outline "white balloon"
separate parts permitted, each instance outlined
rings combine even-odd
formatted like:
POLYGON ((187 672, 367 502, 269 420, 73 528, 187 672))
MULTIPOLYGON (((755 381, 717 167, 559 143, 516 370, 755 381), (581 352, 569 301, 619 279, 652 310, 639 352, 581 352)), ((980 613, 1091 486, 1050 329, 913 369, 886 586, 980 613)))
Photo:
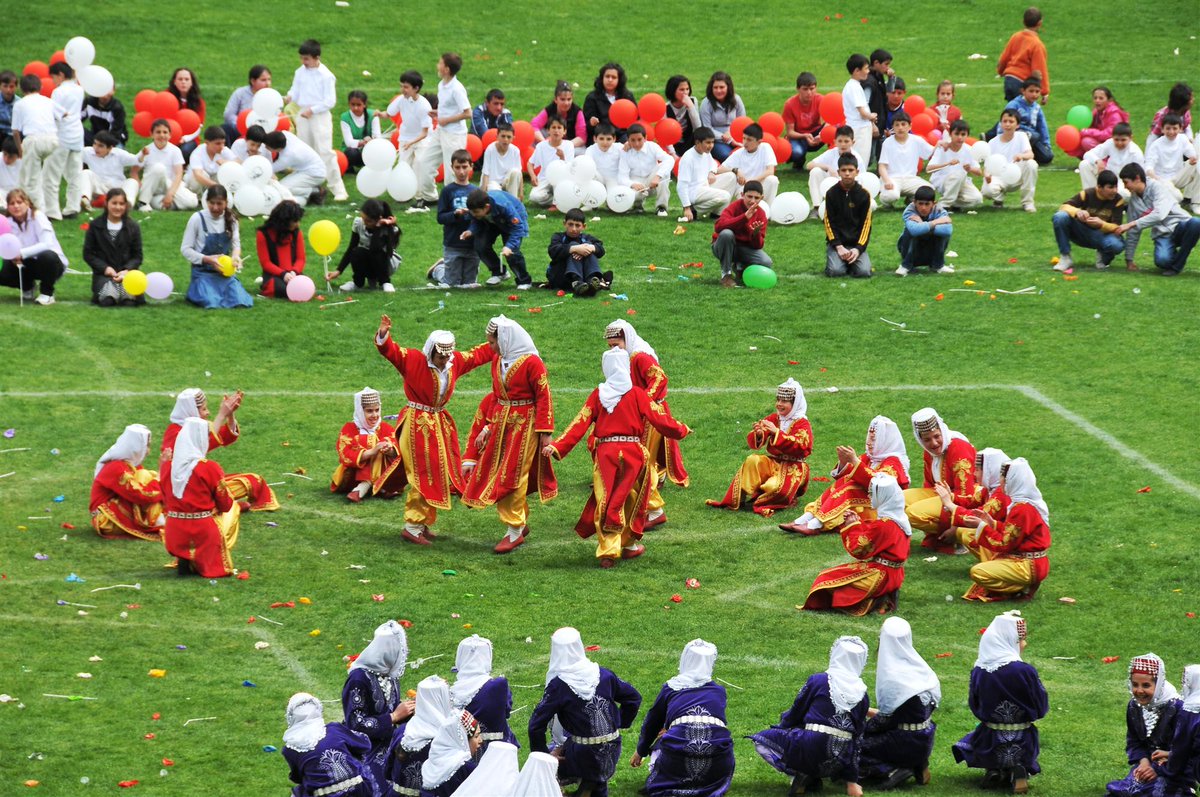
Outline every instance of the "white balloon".
POLYGON ((817 205, 817 211, 818 215, 821 220, 826 220, 826 203, 823 201, 817 205))
POLYGON ((69 40, 64 48, 64 54, 68 65, 77 72, 93 64, 95 57, 95 46, 87 37, 78 36, 69 40))
POLYGON ((356 185, 358 189, 364 196, 372 198, 382 195, 387 189, 391 171, 382 171, 370 168, 364 168, 359 170, 356 176, 356 185))
POLYGON ((987 158, 991 155, 991 151, 990 144, 984 140, 979 140, 970 147, 972 154, 977 162, 985 162, 987 158))
POLYGON ((873 198, 879 194, 882 184, 878 176, 870 172, 864 172, 859 174, 857 181, 873 198))
POLYGON ((765 201, 760 201, 758 207, 761 208, 766 215, 767 220, 770 221, 771 217, 771 208, 769 204, 765 201))
POLYGON ((997 175, 1001 173, 1004 168, 1009 162, 1007 158, 1002 154, 998 153, 992 153, 984 161, 984 171, 990 175, 997 175))
POLYGON ((388 140, 384 138, 373 138, 362 149, 362 156, 364 164, 367 168, 384 172, 390 171, 396 160, 397 153, 394 145, 388 140))
POLYGON ((598 180, 593 179, 586 185, 584 198, 581 207, 585 210, 595 210, 603 205, 607 197, 607 190, 603 183, 598 180))
POLYGON ((217 181, 223 186, 228 189, 230 193, 236 194, 238 190, 248 179, 243 164, 236 161, 226 161, 219 166, 217 174, 217 181))
POLYGON ((260 187, 264 197, 264 200, 262 213, 268 214, 278 205, 283 201, 283 196, 277 183, 272 182, 260 187))
POLYGON ((1020 182, 1021 176, 1021 170, 1017 163, 1008 163, 999 173, 1000 178, 1007 186, 1015 186, 1020 182))
POLYGON ((825 178, 822 182, 819 189, 819 196, 822 197, 822 205, 823 203, 823 199, 831 188, 840 182, 839 178, 835 176, 831 176, 825 178))
POLYGON ((261 116, 251 110, 246 119, 246 123, 247 129, 256 125, 262 128, 265 133, 273 132, 279 128, 279 121, 277 116, 261 116))
POLYGON ((268 87, 259 90, 252 95, 252 113, 258 117, 269 118, 277 118, 284 106, 282 95, 276 89, 268 87))
POLYGON ((807 219, 810 209, 808 200, 799 192, 786 192, 777 195, 773 209, 773 221, 782 225, 791 225, 801 223, 807 219))
POLYGON ((390 196, 398 202, 407 202, 415 196, 418 186, 418 180, 413 169, 408 163, 401 161, 390 171, 387 182, 387 190, 390 196))
POLYGON ((558 209, 563 212, 580 207, 586 195, 584 189, 573 181, 564 179, 558 182, 554 190, 554 202, 558 209))
POLYGON ((570 165, 564 161, 559 160, 555 160, 545 167, 539 175, 539 182, 544 182, 555 188, 562 181, 572 179, 570 173, 570 165))
POLYGON ((630 210, 633 206, 636 199, 636 192, 631 188, 627 186, 615 186, 607 192, 606 202, 609 209, 615 213, 624 213, 630 210))
POLYGON ((596 165, 594 159, 586 155, 574 157, 569 165, 570 179, 580 185, 586 186, 596 177, 596 165))
POLYGON ((262 187, 254 183, 247 183, 234 196, 234 208, 242 215, 248 217, 258 215, 264 212, 266 201, 262 187))
POLYGON ((254 155, 247 158, 242 165, 245 177, 251 183, 262 186, 267 184, 271 179, 273 175, 273 166, 271 161, 266 157, 262 155, 254 155))
POLYGON ((113 76, 106 68, 96 65, 89 65, 77 71, 78 81, 87 94, 94 97, 102 97, 113 91, 115 85, 113 76))

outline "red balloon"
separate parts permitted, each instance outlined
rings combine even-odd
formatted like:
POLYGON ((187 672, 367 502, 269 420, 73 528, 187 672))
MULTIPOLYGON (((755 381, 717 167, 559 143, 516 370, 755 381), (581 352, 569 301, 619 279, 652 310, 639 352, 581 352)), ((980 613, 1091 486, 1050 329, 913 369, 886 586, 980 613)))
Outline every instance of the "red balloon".
POLYGON ((52 79, 48 77, 41 77, 41 88, 39 93, 47 97, 51 97, 55 87, 52 79))
POLYGON ((680 157, 676 156, 674 160, 674 163, 672 171, 674 176, 678 179, 678 172, 681 159, 680 157))
POLYGON ((498 130, 495 128, 488 128, 480 141, 485 150, 491 143, 495 142, 498 136, 498 130))
POLYGON ((279 114, 276 127, 276 131, 287 132, 291 131, 291 119, 285 114, 279 114))
POLYGON ((673 118, 663 118, 653 126, 654 128, 654 139, 661 147, 670 147, 682 139, 682 128, 679 122, 673 118))
POLYGON ((639 100, 637 107, 638 113, 643 123, 647 123, 654 124, 663 119, 666 113, 666 101, 662 96, 656 93, 648 93, 639 100))
POLYGON ((392 132, 390 140, 395 147, 399 148, 399 129, 397 129, 392 132))
POLYGON ((730 135, 734 140, 740 144, 743 140, 743 134, 745 127, 754 122, 752 118, 748 116, 739 116, 733 120, 730 126, 730 135))
POLYGON ((24 75, 36 75, 41 78, 49 78, 49 65, 44 62, 34 60, 26 64, 22 73, 24 75))
POLYGON ((347 157, 343 151, 338 148, 335 153, 340 173, 344 175, 347 170, 349 165, 347 157))
POLYGON ((189 109, 182 109, 177 112, 175 119, 179 122, 183 135, 189 135, 197 130, 200 126, 200 117, 196 112, 189 109))
POLYGON ((520 149, 532 148, 534 141, 534 131, 532 125, 527 120, 517 120, 513 122, 514 142, 520 149))
POLYGON ((444 164, 440 164, 437 171, 435 179, 437 183, 444 183, 444 164))
POLYGON ((642 126, 645 130, 645 137, 647 141, 655 141, 657 133, 656 132, 655 125, 650 124, 639 118, 635 123, 642 126))
POLYGON ((924 112, 927 106, 925 99, 918 95, 909 95, 904 102, 904 108, 909 115, 913 117, 924 112))
POLYGON ((151 134, 151 125, 154 120, 153 114, 148 111, 139 111, 133 116, 132 125, 134 131, 137 135, 145 138, 149 138, 151 134))
POLYGON ((164 90, 156 93, 150 104, 150 109, 156 118, 173 119, 180 108, 180 102, 171 92, 164 90))
POLYGON ((57 50, 51 57, 49 61, 50 66, 60 62, 66 62, 66 58, 64 50, 57 50))
POLYGON ((789 141, 770 134, 764 134, 764 143, 769 144, 774 152, 777 164, 786 164, 791 157, 792 151, 791 146, 789 141))
POLYGON ((837 126, 845 124, 845 116, 842 103, 841 92, 831 92, 822 96, 819 108, 821 117, 826 123, 837 126))
POLYGON ((934 129, 925 134, 924 138, 929 144, 934 145, 938 144, 943 136, 943 132, 939 129, 934 129))
POLYGON ((928 114, 921 113, 912 117, 911 129, 913 133, 919 136, 924 136, 935 128, 935 124, 928 114))
POLYGON ((782 115, 776 112, 771 111, 762 114, 758 119, 758 123, 765 133, 774 136, 779 136, 783 134, 785 128, 785 124, 782 115))
POLYGON ((1061 150, 1068 151, 1074 151, 1079 147, 1081 139, 1081 134, 1078 128, 1071 125, 1064 125, 1057 128, 1055 135, 1056 143, 1061 150))
POLYGON ((171 130, 170 143, 177 145, 179 145, 182 139, 183 131, 181 124, 174 118, 166 120, 171 130))
POLYGON ((618 99, 612 105, 609 111, 609 118, 611 123, 616 127, 622 129, 626 128, 633 124, 638 119, 638 107, 631 100, 625 99, 618 99))
POLYGON ((466 148, 471 157, 472 161, 478 161, 482 156, 484 147, 480 138, 473 134, 468 134, 466 148))
POLYGON ((825 124, 820 130, 819 137, 824 144, 828 147, 832 147, 835 145, 836 129, 832 124, 825 124))
POLYGON ((520 148, 522 170, 526 169, 529 161, 533 153, 534 149, 532 146, 528 146, 520 148))
POLYGON ((136 94, 134 100, 134 107, 136 112, 145 112, 152 113, 151 103, 157 92, 151 89, 143 89, 136 94))
MULTIPOLYGON (((237 114, 236 127, 243 136, 246 134, 248 128, 247 119, 251 109, 245 109, 237 114)), ((150 112, 152 116, 154 114, 150 112)))
POLYGON ((965 142, 968 146, 972 146, 979 141, 978 139, 969 135, 965 140, 965 142))

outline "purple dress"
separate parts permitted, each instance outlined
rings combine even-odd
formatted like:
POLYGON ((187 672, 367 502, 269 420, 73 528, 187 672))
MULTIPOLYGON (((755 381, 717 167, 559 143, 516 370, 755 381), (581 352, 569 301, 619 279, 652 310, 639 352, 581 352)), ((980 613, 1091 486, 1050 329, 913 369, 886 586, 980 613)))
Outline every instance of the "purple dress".
MULTIPOLYGON (((474 770, 478 763, 478 757, 470 759, 461 766, 458 771, 438 787, 430 789, 422 787, 419 791, 420 797, 451 797, 458 788, 474 770)), ((428 747, 424 753, 428 756, 428 747)))
POLYGON ((350 729, 366 735, 371 741, 370 751, 363 759, 371 766, 376 782, 386 784, 386 760, 388 748, 392 740, 394 728, 391 717, 392 712, 400 702, 401 694, 397 679, 378 675, 358 667, 350 671, 343 689, 342 698, 345 725, 350 729))
POLYGON ((1136 700, 1130 699, 1127 709, 1127 758, 1132 768, 1125 778, 1107 784, 1107 796, 1112 797, 1148 797, 1152 795, 1157 781, 1163 779, 1163 766, 1152 762, 1151 766, 1157 776, 1156 782, 1143 783, 1134 779, 1133 772, 1143 758, 1150 759, 1153 750, 1170 750, 1178 714, 1182 703, 1177 699, 1166 702, 1158 709, 1158 717, 1153 732, 1147 733, 1143 712, 1136 700))
POLYGON ((1159 784, 1153 793, 1155 797, 1191 797, 1196 794, 1196 788, 1200 778, 1200 714, 1182 709, 1177 714, 1174 736, 1170 746, 1169 760, 1163 768, 1159 784))
POLYGON ((1013 661, 991 672, 979 667, 973 669, 970 680, 969 706, 980 722, 975 729, 953 745, 952 752, 957 762, 966 762, 969 767, 990 770, 1005 770, 1023 766, 1030 776, 1039 773, 1038 755, 1040 751, 1038 731, 1034 723, 1048 713, 1048 697, 1035 668, 1022 661, 1013 661))
POLYGON ((397 727, 385 752, 385 762, 386 782, 390 784, 391 794, 407 797, 420 797, 423 782, 422 773, 422 766, 428 758, 432 740, 419 750, 411 752, 401 747, 407 724, 397 727))
POLYGON ((860 749, 869 703, 867 695, 850 711, 838 710, 831 701, 827 672, 811 675, 797 695, 792 707, 782 715, 778 724, 748 737, 753 741, 758 753, 776 769, 791 776, 803 774, 816 778, 833 778, 858 783, 860 749), (806 729, 805 725, 821 725, 838 733, 806 729))
POLYGON ((497 676, 487 681, 479 690, 465 708, 479 721, 482 734, 481 754, 491 741, 503 741, 519 746, 517 739, 507 722, 512 710, 512 694, 506 678, 497 676))
POLYGON ((590 701, 583 701, 557 676, 547 685, 542 699, 534 710, 528 728, 531 751, 547 752, 546 733, 551 722, 556 715, 568 737, 562 746, 563 758, 558 769, 558 776, 563 782, 578 779, 592 785, 592 797, 608 797, 607 782, 614 774, 621 751, 620 729, 631 727, 641 703, 641 696, 633 686, 623 681, 608 669, 599 667, 600 677, 595 694, 590 701), (591 740, 616 735, 612 740, 596 743, 591 740), (588 743, 577 742, 576 738, 587 739, 588 743))
POLYGON ((727 793, 734 772, 735 764, 732 736, 725 725, 726 709, 726 689, 712 681, 699 687, 675 690, 665 683, 644 719, 637 748, 638 755, 649 758, 649 770, 644 793, 652 797, 718 797, 727 793))
POLYGON ((334 722, 326 724, 326 734, 311 751, 300 752, 284 746, 281 752, 290 767, 289 778, 298 785, 292 791, 293 797, 310 797, 319 790, 330 797, 382 797, 383 793, 371 768, 362 761, 371 748, 370 740, 362 734, 351 730, 341 723, 334 722), (348 784, 344 789, 335 789, 340 784, 348 784))
POLYGON ((908 769, 919 775, 927 768, 934 745, 936 726, 930 718, 937 704, 923 702, 920 695, 914 695, 902 704, 890 715, 877 714, 867 721, 862 741, 860 766, 863 776, 884 778, 894 769, 908 769))

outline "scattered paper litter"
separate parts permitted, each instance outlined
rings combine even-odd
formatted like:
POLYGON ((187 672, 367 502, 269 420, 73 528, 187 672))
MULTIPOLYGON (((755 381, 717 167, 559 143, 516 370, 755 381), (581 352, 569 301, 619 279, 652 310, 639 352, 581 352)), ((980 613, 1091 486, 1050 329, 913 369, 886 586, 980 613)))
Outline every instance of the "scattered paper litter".
POLYGON ((973 53, 966 58, 969 60, 983 60, 987 58, 987 56, 983 54, 977 53, 973 53))

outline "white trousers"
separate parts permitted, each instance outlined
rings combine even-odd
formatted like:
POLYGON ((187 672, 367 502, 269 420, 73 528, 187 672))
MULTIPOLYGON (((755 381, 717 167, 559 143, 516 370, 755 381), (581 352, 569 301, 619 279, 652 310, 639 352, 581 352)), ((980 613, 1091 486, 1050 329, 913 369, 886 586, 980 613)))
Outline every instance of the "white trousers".
POLYGON ((279 184, 290 192, 294 201, 302 207, 306 206, 311 193, 317 190, 327 180, 310 175, 292 172, 280 179, 279 184))
POLYGON ((138 181, 131 177, 125 177, 122 181, 114 183, 97 173, 90 170, 83 171, 84 198, 90 199, 104 195, 113 188, 122 188, 126 195, 128 203, 132 206, 136 203, 140 187, 138 181))
POLYGON ((1013 183, 1008 183, 1002 180, 999 175, 991 175, 989 180, 983 184, 982 194, 986 199, 1001 200, 1006 193, 1019 189, 1022 204, 1034 202, 1034 196, 1038 175, 1038 170, 1036 162, 1032 160, 1025 160, 1017 163, 1020 170, 1019 179, 1013 183))
POLYGON ((488 179, 488 189, 498 188, 519 198, 522 198, 523 174, 520 169, 511 169, 503 178, 498 180, 489 176, 488 179))
POLYGON ((43 191, 44 211, 50 219, 62 218, 63 207, 60 203, 59 188, 63 180, 67 180, 65 210, 72 214, 79 212, 84 193, 82 182, 82 151, 72 151, 59 146, 46 160, 43 167, 43 191))
POLYGON ((879 205, 890 205, 903 197, 906 200, 911 200, 918 188, 931 186, 926 180, 916 176, 889 176, 889 180, 893 185, 893 189, 882 188, 878 196, 879 205))
POLYGON ((653 195, 656 208, 664 208, 668 206, 670 195, 670 178, 661 179, 656 189, 649 188, 651 181, 655 175, 635 175, 630 177, 630 183, 638 183, 645 187, 641 190, 635 191, 635 207, 641 207, 653 195))
MULTIPOLYGON (((143 204, 148 204, 155 209, 163 209, 162 201, 171 185, 172 179, 168 173, 165 164, 155 164, 144 170, 142 184, 138 200, 143 204)), ((178 210, 195 210, 199 205, 199 200, 196 194, 181 182, 174 196, 173 209, 178 210)))
POLYGON ((718 174, 712 183, 693 192, 692 205, 696 218, 715 212, 720 212, 731 203, 734 197, 733 190, 742 188, 736 184, 736 176, 729 172, 718 174))
POLYGON ((347 196, 333 142, 333 126, 331 113, 327 111, 322 113, 315 113, 307 119, 301 116, 296 117, 296 135, 305 143, 314 149, 321 158, 326 170, 326 181, 335 198, 339 200, 347 196))
POLYGON ((956 207, 966 209, 976 208, 982 205, 983 197, 980 191, 974 185, 968 173, 963 171, 958 173, 947 176, 942 186, 942 205, 947 208, 956 207))
POLYGON ((444 167, 444 179, 452 179, 451 157, 454 151, 466 148, 467 132, 455 133, 438 128, 430 131, 427 137, 418 146, 415 169, 418 179, 417 199, 435 203, 438 198, 436 176, 439 164, 444 167))
POLYGON ((531 187, 528 199, 528 203, 542 207, 547 207, 554 203, 554 187, 544 180, 537 185, 531 187))
MULTIPOLYGON (((1079 171, 1082 189, 1086 190, 1096 187, 1099 173, 1101 169, 1099 164, 1081 161, 1079 167, 1079 171)), ((1118 179, 1117 191, 1121 197, 1128 200, 1130 193, 1118 179)))

